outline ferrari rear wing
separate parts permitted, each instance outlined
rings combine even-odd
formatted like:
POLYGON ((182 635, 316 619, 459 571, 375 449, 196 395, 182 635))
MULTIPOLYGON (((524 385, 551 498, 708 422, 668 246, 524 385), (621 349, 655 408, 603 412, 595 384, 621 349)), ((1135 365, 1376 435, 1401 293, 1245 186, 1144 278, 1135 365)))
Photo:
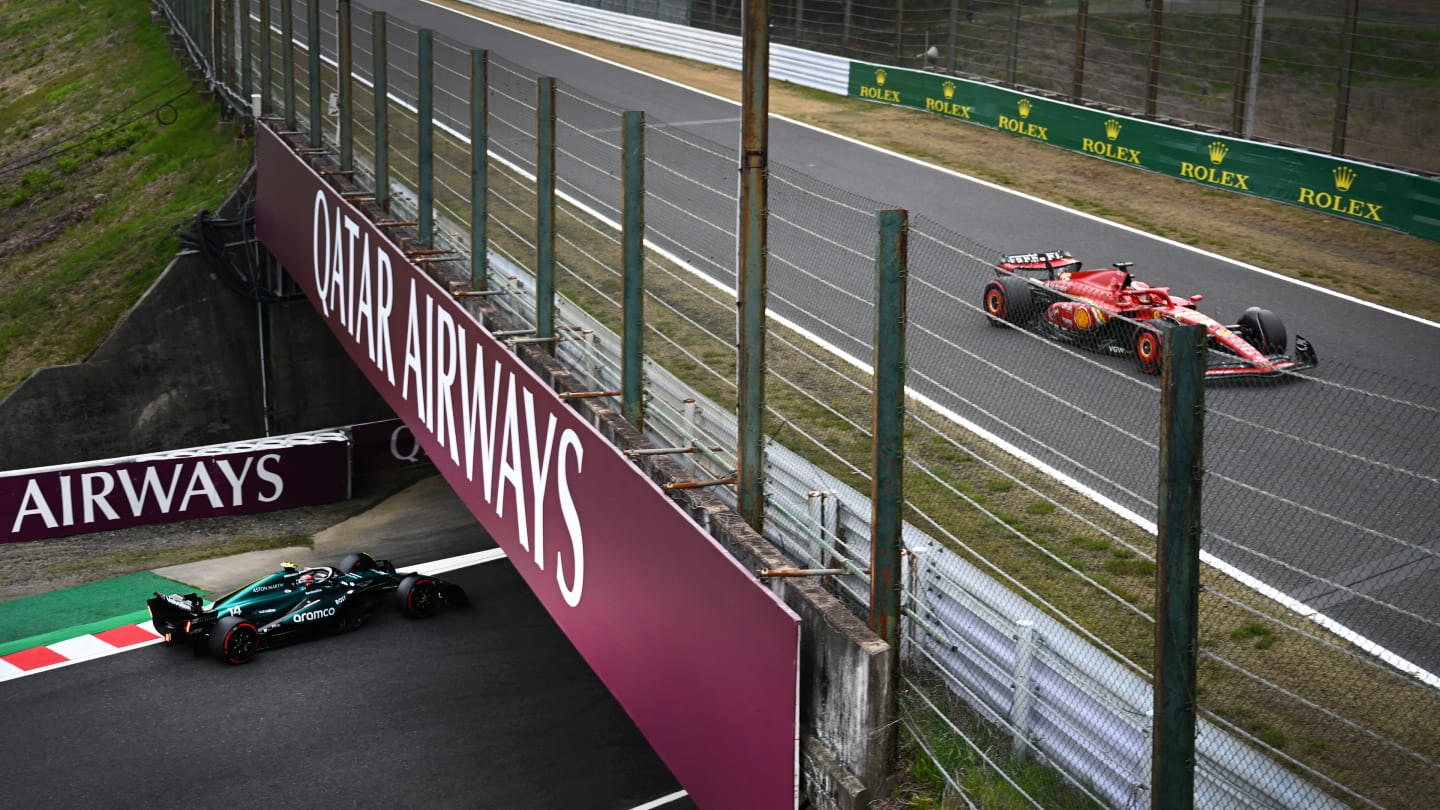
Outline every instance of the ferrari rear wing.
POLYGON ((1031 272, 1044 273, 1046 278, 1055 279, 1061 272, 1074 272, 1081 269, 1081 261, 1064 251, 1048 251, 1050 252, 1004 255, 997 266, 997 272, 1013 274, 1023 272, 1031 272))

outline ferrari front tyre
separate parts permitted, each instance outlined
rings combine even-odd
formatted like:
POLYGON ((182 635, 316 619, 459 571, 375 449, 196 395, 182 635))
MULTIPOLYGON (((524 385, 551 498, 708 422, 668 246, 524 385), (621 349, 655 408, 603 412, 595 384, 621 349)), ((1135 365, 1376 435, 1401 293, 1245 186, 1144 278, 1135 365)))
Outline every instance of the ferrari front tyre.
POLYGON ((1288 335, 1284 324, 1274 312, 1260 307, 1250 307, 1243 312, 1237 321, 1238 331, 1246 340, 1260 352, 1268 356, 1284 354, 1288 347, 1288 335))
POLYGON ((259 649, 259 632, 254 624, 238 616, 226 616, 219 620, 210 635, 208 642, 210 653, 220 660, 232 664, 243 664, 251 660, 259 649))
POLYGON ((432 617, 439 609, 439 594, 437 585, 433 579, 417 574, 412 574, 405 577, 398 587, 396 592, 402 612, 412 618, 422 619, 432 617))
POLYGON ((1004 276, 992 280, 985 286, 982 299, 982 306, 992 325, 999 327, 1006 324, 1023 325, 1032 319, 1036 309, 1031 290, 1031 285, 1024 279, 1012 276, 1004 276))
POLYGON ((1162 335, 1157 331, 1143 327, 1137 327, 1133 337, 1133 349, 1136 360, 1142 373, 1149 375, 1157 374, 1161 371, 1162 353, 1162 335))

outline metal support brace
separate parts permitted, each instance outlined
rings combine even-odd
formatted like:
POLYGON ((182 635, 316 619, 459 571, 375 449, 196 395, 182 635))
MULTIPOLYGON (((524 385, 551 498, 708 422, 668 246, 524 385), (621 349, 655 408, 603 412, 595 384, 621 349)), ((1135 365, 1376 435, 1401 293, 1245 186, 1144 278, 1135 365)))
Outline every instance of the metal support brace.
POLYGON ((511 294, 511 291, 503 289, 489 289, 485 290, 459 290, 452 292, 453 296, 457 298, 480 297, 490 297, 511 294))
POLYGON ((506 343, 512 346, 530 344, 535 344, 554 343, 563 340, 563 336, 558 336, 524 338, 507 340, 506 343))
POLYGON ((573 392, 563 392, 556 395, 561 399, 576 399, 589 398, 612 397, 621 395, 623 392, 619 390, 607 390, 605 391, 573 392))
POLYGON ((516 330, 503 330, 491 332, 491 336, 502 339, 513 337, 529 335, 534 335, 534 329, 518 329, 516 330))
POLYGON ((813 569, 779 568, 777 569, 760 569, 755 573, 762 578, 777 578, 784 577, 788 578, 801 577, 849 575, 849 570, 842 568, 819 568, 813 569))
MULTIPOLYGON (((679 447, 644 449, 632 449, 624 451, 624 455, 629 457, 671 454, 684 454, 689 453, 702 452, 705 448, 693 446, 683 448, 679 447)), ((719 447, 711 447, 709 452, 721 452, 723 448, 719 447)))
POLYGON ((734 484, 736 480, 736 476, 732 475, 721 478, 702 481, 677 482, 667 483, 662 485, 662 489, 666 491, 670 491, 682 489, 689 489, 720 485, 727 485, 734 484))

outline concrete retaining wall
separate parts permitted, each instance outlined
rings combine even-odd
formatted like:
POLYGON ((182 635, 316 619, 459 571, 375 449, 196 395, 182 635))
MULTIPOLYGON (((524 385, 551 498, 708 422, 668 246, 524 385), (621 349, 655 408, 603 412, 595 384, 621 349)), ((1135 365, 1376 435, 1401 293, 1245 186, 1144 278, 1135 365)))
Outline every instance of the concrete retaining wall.
MULTIPOLYGON (((260 325, 255 303, 228 288, 206 266, 201 256, 179 255, 91 356, 81 363, 40 369, 0 403, 0 470, 12 470, 256 438, 267 435, 261 378, 260 325)), ((393 416, 306 300, 265 306, 272 435, 345 425, 393 416)))

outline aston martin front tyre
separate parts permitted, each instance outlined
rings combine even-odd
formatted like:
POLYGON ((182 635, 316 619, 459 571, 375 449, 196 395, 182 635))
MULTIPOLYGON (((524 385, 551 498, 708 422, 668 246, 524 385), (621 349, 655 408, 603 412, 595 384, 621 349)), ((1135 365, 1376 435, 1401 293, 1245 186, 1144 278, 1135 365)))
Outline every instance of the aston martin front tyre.
POLYGON ((433 616, 439 608, 439 592, 434 580, 418 574, 410 574, 403 579, 396 591, 401 610, 409 617, 421 619, 433 616))
POLYGON ((210 635, 208 643, 210 653, 220 660, 232 664, 243 664, 251 660, 259 649, 259 632, 254 624, 238 616, 226 616, 219 620, 210 635))
POLYGON ((1134 355, 1142 373, 1149 375, 1154 375, 1160 373, 1162 360, 1162 335, 1157 331, 1142 326, 1136 328, 1132 341, 1134 355))

